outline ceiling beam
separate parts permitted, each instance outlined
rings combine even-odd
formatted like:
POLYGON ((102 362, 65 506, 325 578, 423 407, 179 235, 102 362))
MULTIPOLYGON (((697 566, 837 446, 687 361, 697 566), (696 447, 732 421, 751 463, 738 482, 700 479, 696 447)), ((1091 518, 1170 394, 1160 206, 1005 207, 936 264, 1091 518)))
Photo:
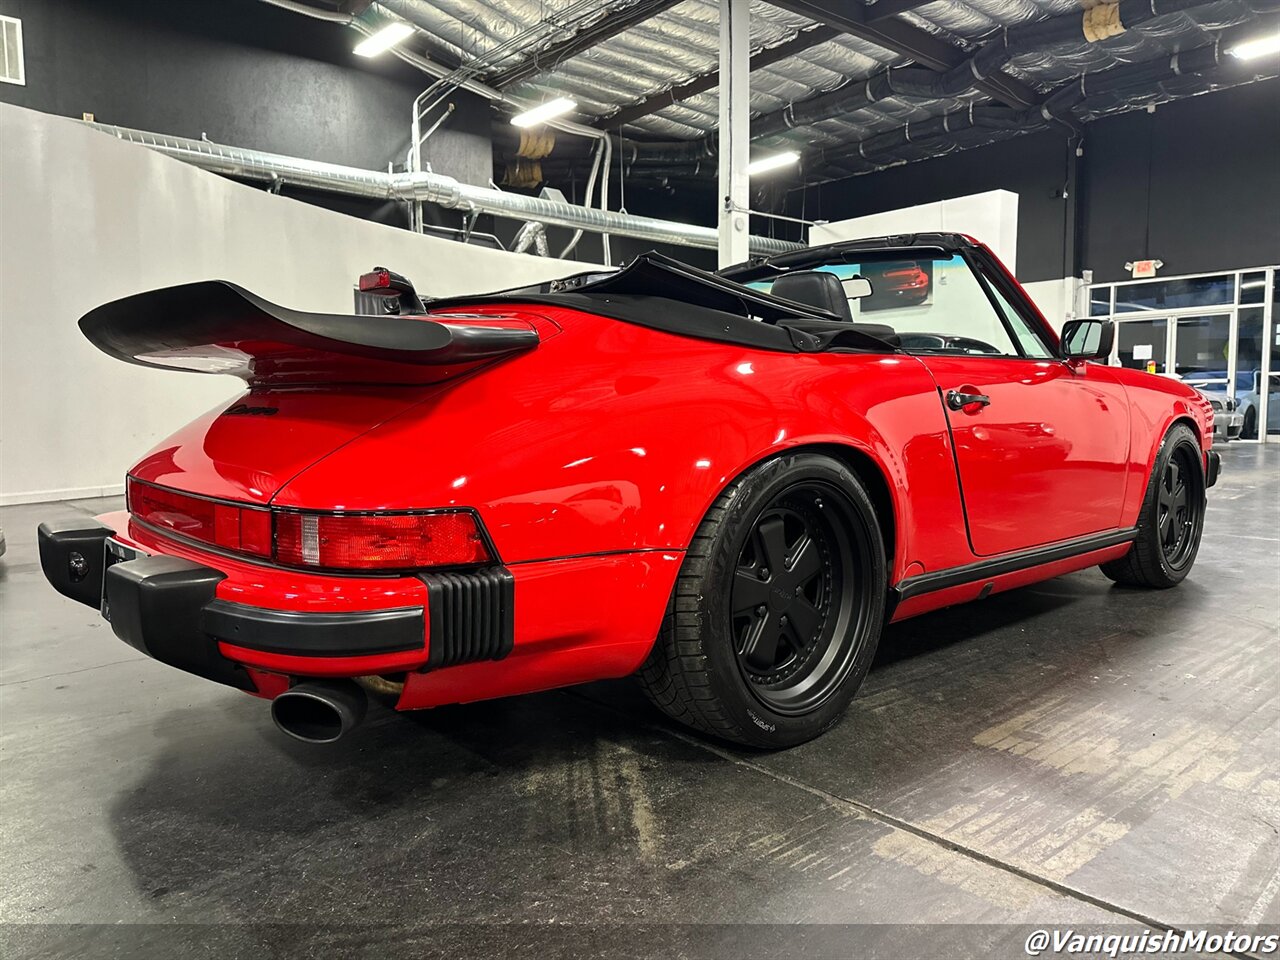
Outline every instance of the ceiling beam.
MULTIPOLYGON (((668 106, 716 88, 719 83, 719 70, 701 75, 667 90, 659 92, 620 110, 598 122, 596 126, 602 129, 615 129, 657 112, 668 106)), ((749 69, 753 71, 763 68, 831 40, 843 32, 831 27, 819 26, 802 33, 783 43, 761 50, 751 57, 749 69)))
POLYGON ((875 0, 877 1, 865 6, 865 19, 869 22, 890 18, 924 5, 933 0, 875 0))
POLYGON ((615 36, 675 6, 680 0, 638 0, 633 4, 600 19, 510 68, 500 71, 488 79, 489 85, 503 89, 530 78, 615 36))
MULTIPOLYGON (((867 6, 857 0, 767 0, 773 5, 868 41, 911 59, 936 71, 945 72, 963 64, 967 58, 964 52, 928 33, 903 21, 887 18, 871 20, 867 6)), ((972 86, 1002 103, 1021 109, 1039 102, 1038 94, 1028 85, 1003 73, 997 73, 985 78, 975 78, 972 86)))

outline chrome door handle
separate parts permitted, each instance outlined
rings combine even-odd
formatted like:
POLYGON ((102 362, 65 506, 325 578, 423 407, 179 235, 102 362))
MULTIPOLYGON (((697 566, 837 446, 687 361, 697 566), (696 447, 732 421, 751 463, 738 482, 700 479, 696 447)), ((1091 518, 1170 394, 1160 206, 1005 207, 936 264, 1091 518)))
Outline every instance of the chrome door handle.
POLYGON ((951 410, 960 411, 970 405, 986 406, 990 404, 990 399, 987 395, 964 393, 953 390, 947 392, 946 399, 947 405, 951 410))

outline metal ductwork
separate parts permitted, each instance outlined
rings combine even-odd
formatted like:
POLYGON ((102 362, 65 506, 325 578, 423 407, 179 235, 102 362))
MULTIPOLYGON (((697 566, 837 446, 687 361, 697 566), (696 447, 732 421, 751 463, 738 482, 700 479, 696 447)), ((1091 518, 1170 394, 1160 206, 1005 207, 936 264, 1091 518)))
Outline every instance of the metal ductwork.
MULTIPOLYGON (((282 182, 314 190, 373 199, 429 202, 451 209, 521 220, 535 220, 547 225, 663 243, 716 250, 719 236, 714 228, 619 213, 465 184, 445 175, 429 172, 387 173, 216 144, 209 141, 176 137, 94 122, 91 126, 122 140, 132 142, 218 174, 273 183, 282 182)), ((752 235, 750 245, 751 254, 770 255, 801 248, 802 244, 752 235)))

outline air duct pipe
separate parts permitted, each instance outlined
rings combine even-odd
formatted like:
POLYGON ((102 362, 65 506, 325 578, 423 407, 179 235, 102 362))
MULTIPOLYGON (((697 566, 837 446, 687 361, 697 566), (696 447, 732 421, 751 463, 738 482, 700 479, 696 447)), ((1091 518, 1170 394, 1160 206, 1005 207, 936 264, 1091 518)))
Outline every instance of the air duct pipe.
MULTIPOLYGON (((208 141, 162 135, 111 125, 92 122, 91 126, 122 140, 135 143, 218 174, 267 182, 284 182, 314 190, 380 200, 413 200, 432 203, 448 208, 521 220, 537 220, 547 225, 707 249, 717 249, 719 239, 714 228, 619 213, 464 184, 449 176, 430 172, 396 174, 314 161, 217 144, 208 141)), ((752 254, 771 255, 800 248, 804 245, 755 235, 749 240, 752 254)))

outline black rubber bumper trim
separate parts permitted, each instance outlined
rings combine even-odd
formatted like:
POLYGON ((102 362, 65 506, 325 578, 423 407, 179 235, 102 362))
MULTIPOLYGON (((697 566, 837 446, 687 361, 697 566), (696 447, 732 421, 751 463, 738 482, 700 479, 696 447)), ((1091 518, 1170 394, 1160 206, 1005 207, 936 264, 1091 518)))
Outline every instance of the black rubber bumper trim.
POLYGON ((279 654, 326 657, 362 656, 424 649, 426 625, 423 606, 359 612, 313 613, 265 609, 216 599, 204 604, 199 620, 203 632, 222 641, 250 649, 279 654))
POLYGON ((103 592, 104 548, 105 540, 115 532, 90 518, 84 517, 41 523, 38 528, 38 550, 43 573, 51 585, 64 596, 95 608, 99 607, 103 592))
POLYGON ((899 601, 927 593, 985 580, 1066 559, 1083 554, 1133 541, 1136 536, 1136 527, 1106 533, 1090 535, 1059 543, 1035 548, 979 562, 904 579, 894 589, 899 601))
POLYGON ((133 647, 159 661, 199 676, 243 690, 253 691, 257 688, 244 668, 220 654, 216 641, 201 630, 199 620, 202 607, 213 600, 218 584, 225 577, 221 572, 180 558, 160 555, 112 564, 105 573, 104 608, 116 636, 133 647))
POLYGON ((1210 450, 1207 455, 1205 484, 1207 488, 1215 485, 1219 477, 1221 466, 1221 458, 1218 452, 1210 450))
POLYGON ((504 659, 514 649, 515 578, 503 565, 474 570, 423 574, 420 578, 427 587, 431 630, 428 659, 423 671, 473 662, 504 659))

